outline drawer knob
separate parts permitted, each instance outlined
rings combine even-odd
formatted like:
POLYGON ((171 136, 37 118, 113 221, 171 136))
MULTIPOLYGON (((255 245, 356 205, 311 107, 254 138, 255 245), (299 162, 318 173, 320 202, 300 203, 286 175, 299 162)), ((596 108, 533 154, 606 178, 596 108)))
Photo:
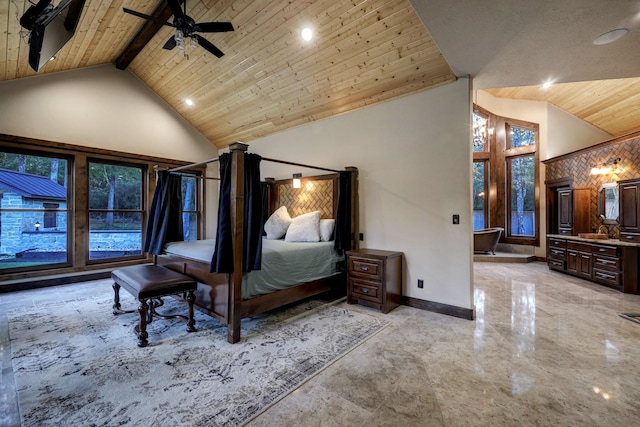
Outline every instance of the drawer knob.
POLYGON ((369 292, 369 290, 370 289, 362 288, 360 289, 361 293, 365 293, 365 294, 369 292))
POLYGON ((363 271, 369 271, 369 267, 365 266, 360 266, 360 269, 363 271))

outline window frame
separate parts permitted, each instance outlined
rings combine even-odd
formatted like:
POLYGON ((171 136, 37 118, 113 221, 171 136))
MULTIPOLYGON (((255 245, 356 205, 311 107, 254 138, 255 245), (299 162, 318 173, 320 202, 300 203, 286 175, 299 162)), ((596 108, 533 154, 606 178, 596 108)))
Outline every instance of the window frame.
POLYGON ((513 119, 507 119, 505 121, 504 180, 505 222, 504 243, 539 246, 540 237, 539 188, 539 128, 539 124, 513 119), (511 160, 533 155, 534 163, 534 213, 533 236, 525 236, 514 234, 512 230, 511 207, 512 203, 511 192, 511 160), (514 127, 534 131, 536 144, 512 148, 511 139, 511 129, 514 127))
POLYGON ((94 209, 90 207, 91 192, 89 172, 87 175, 86 200, 87 200, 86 213, 86 220, 88 232, 85 237, 86 241, 86 250, 85 254, 87 265, 98 264, 103 264, 112 262, 132 259, 137 260, 147 258, 143 250, 144 238, 148 222, 148 199, 147 194, 149 193, 148 170, 148 165, 145 163, 140 163, 117 161, 111 161, 92 157, 87 159, 87 170, 90 171, 91 164, 103 164, 122 167, 139 168, 141 173, 140 194, 140 209, 94 209), (110 257, 91 259, 91 213, 108 213, 110 212, 114 213, 139 213, 141 217, 141 226, 140 243, 141 253, 116 257, 110 257))
POLYGON ((185 214, 195 214, 197 223, 196 226, 196 235, 195 240, 201 239, 204 232, 203 216, 204 192, 202 180, 206 179, 203 175, 202 171, 196 170, 185 170, 180 173, 181 177, 181 189, 182 187, 182 178, 195 178, 195 185, 194 194, 196 198, 195 203, 195 210, 185 210, 183 205, 181 208, 181 212, 183 216, 183 223, 185 214))
MULTIPOLYGON (((127 164, 146 165, 146 170, 143 179, 148 183, 143 195, 145 199, 144 210, 148 212, 150 200, 152 199, 156 184, 155 169, 160 168, 168 169, 188 166, 194 163, 184 161, 82 146, 31 138, 2 134, 0 138, 0 150, 20 154, 31 154, 68 159, 67 179, 68 203, 69 215, 67 219, 68 262, 64 264, 48 264, 44 267, 36 269, 31 267, 25 268, 0 270, 0 292, 6 292, 59 284, 65 282, 85 280, 89 277, 94 278, 109 277, 109 271, 124 266, 152 260, 152 256, 146 253, 138 259, 117 259, 110 258, 108 262, 88 262, 88 239, 87 235, 89 228, 88 203, 88 159, 106 162, 123 162, 127 164)), ((207 205, 203 186, 201 182, 197 194, 200 212, 198 216, 198 239, 202 238, 204 233, 206 217, 204 210, 207 205)), ((189 171, 196 172, 206 178, 207 166, 190 167, 189 171)), ((146 232, 146 222, 143 229, 143 239, 146 232)))
POLYGON ((66 214, 67 218, 66 241, 66 260, 62 262, 49 263, 40 265, 8 268, 0 270, 0 280, 6 275, 9 276, 17 274, 21 276, 29 275, 30 272, 37 272, 70 267, 73 263, 73 234, 72 230, 73 224, 73 208, 72 197, 74 185, 73 176, 71 172, 73 168, 73 157, 59 153, 54 153, 36 149, 28 148, 22 148, 0 145, 0 151, 7 153, 18 154, 23 154, 29 156, 54 158, 67 161, 66 180, 66 209, 51 209, 45 207, 45 202, 42 203, 42 208, 36 209, 19 208, 9 209, 0 209, 0 212, 35 212, 42 213, 43 217, 41 227, 44 226, 44 215, 49 212, 53 212, 57 213, 62 212, 66 214))
POLYGON ((490 215, 489 204, 490 206, 489 195, 489 180, 490 164, 489 159, 483 159, 475 160, 474 158, 473 163, 484 164, 484 181, 483 185, 484 197, 484 221, 483 228, 489 228, 490 215))
POLYGON ((474 162, 485 161, 488 172, 486 178, 487 182, 485 192, 485 221, 486 227, 500 227, 505 228, 499 241, 503 243, 536 246, 540 246, 540 195, 539 124, 525 121, 498 116, 473 103, 473 112, 478 112, 488 117, 487 125, 489 141, 486 152, 477 152, 471 147, 474 162), (534 189, 535 205, 534 236, 519 236, 511 234, 510 205, 511 207, 510 192, 509 164, 508 159, 528 154, 534 154, 534 189), (516 127, 528 129, 535 131, 535 145, 511 148, 511 127, 516 127))

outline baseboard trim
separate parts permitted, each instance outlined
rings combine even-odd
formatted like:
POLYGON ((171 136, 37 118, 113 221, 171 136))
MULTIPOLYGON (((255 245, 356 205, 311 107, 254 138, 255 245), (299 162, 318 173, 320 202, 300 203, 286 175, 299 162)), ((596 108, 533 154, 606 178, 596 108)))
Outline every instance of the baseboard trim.
POLYGON ((28 290, 47 287, 70 284, 79 282, 103 279, 111 277, 111 270, 106 271, 100 270, 101 271, 83 272, 82 274, 78 274, 62 276, 44 276, 42 277, 9 283, 0 284, 0 294, 4 293, 28 290))
POLYGON ((402 304, 407 306, 423 310, 452 316, 468 320, 474 320, 474 309, 467 309, 446 304, 440 303, 403 296, 402 304))

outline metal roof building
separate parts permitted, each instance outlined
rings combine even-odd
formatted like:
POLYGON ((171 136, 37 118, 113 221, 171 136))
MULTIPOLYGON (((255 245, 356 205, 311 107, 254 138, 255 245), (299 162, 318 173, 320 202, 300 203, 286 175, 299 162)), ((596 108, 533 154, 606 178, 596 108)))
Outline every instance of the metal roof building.
POLYGON ((26 198, 41 199, 48 199, 64 201, 67 199, 67 191, 65 187, 51 180, 47 177, 0 168, 0 190, 4 189, 18 194, 26 198))

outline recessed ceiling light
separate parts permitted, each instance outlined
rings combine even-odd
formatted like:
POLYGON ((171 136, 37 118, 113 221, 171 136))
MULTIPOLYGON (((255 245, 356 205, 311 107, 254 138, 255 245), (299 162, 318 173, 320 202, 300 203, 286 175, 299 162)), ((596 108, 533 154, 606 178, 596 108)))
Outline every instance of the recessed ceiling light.
POLYGON ((593 44, 598 45, 602 45, 610 43, 615 41, 625 36, 628 32, 628 28, 621 28, 612 30, 601 35, 594 39, 593 44))
POLYGON ((313 35, 312 31, 309 27, 305 27, 301 32, 301 34, 302 38, 306 41, 310 41, 312 39, 313 35))
POLYGON ((542 87, 543 89, 547 89, 551 87, 552 86, 552 82, 551 81, 547 81, 543 83, 542 87))
POLYGON ((193 106, 193 101, 190 99, 185 99, 185 103, 189 106, 193 106))

